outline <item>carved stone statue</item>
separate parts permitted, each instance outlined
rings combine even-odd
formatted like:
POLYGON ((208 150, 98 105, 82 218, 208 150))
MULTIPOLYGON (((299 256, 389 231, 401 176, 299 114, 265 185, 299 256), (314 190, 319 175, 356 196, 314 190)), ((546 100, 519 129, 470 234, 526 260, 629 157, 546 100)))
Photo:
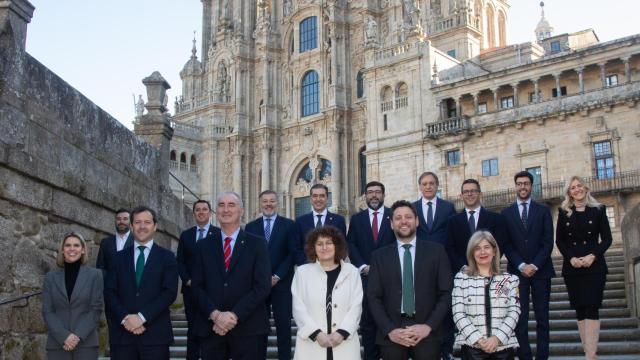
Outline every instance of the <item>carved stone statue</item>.
POLYGON ((137 102, 135 104, 135 111, 136 117, 142 116, 144 112, 144 106, 145 104, 142 98, 142 95, 139 95, 137 102))
POLYGON ((292 0, 284 0, 283 9, 284 16, 290 16, 292 12, 292 0))
POLYGON ((418 20, 419 10, 415 0, 402 0, 404 13, 404 17, 403 17, 405 25, 418 25, 418 20))
POLYGON ((365 44, 377 43, 378 28, 378 24, 377 23, 373 18, 374 17, 369 17, 366 25, 365 32, 365 44))
POLYGON ((217 86, 216 90, 218 91, 221 96, 226 94, 227 90, 228 92, 227 85, 227 69, 224 60, 222 60, 218 63, 217 80, 217 86))

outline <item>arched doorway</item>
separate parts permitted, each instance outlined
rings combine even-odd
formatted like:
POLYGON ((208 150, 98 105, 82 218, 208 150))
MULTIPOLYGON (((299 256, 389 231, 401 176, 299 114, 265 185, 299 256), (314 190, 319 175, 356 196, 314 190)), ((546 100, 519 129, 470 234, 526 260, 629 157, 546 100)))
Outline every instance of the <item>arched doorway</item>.
POLYGON ((317 183, 326 184, 329 188, 329 198, 328 207, 332 207, 331 185, 332 164, 330 160, 320 157, 302 162, 298 170, 294 173, 295 178, 293 180, 291 189, 293 217, 297 217, 311 211, 311 206, 309 194, 311 186, 317 183))

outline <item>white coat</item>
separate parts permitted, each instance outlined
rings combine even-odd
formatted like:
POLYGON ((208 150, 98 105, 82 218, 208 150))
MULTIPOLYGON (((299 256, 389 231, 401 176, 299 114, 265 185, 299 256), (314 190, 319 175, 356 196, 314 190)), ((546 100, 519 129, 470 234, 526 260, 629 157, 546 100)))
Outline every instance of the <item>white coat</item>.
MULTIPOLYGON (((326 306, 327 276, 325 271, 318 262, 299 266, 296 270, 292 284, 293 310, 293 316, 298 328, 297 332, 294 359, 299 360, 326 360, 326 350, 308 337, 318 329, 327 334, 326 306)), ((332 292, 332 333, 342 328, 351 335, 339 345, 333 349, 334 360, 352 360, 361 359, 359 337, 357 332, 362 310, 363 291, 359 271, 351 264, 341 261, 341 269, 332 292)))

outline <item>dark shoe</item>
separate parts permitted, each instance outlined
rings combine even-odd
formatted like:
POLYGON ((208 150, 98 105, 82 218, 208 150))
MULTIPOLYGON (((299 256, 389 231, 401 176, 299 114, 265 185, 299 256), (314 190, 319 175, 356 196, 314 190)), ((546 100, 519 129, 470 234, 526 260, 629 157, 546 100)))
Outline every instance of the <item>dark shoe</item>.
POLYGON ((442 360, 455 360, 455 359, 452 354, 448 353, 444 353, 446 354, 442 354, 442 360))

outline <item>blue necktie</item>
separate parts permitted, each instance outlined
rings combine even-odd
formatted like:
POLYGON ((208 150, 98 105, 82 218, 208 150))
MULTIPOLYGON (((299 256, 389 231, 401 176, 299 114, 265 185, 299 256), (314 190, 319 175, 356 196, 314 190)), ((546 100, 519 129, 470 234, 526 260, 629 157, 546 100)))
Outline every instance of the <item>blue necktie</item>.
POLYGON ((528 217, 527 204, 526 202, 522 202, 521 205, 522 205, 522 209, 521 220, 523 225, 526 230, 527 228, 527 223, 528 217))
POLYGON ((427 226, 430 230, 432 228, 433 224, 433 211, 432 202, 430 201, 426 204, 428 205, 427 218, 427 226))
POLYGON ((475 211, 471 210, 473 211, 469 211, 470 216, 469 217, 468 221, 470 233, 472 236, 474 233, 476 228, 476 224, 474 215, 475 211))
POLYGON ((270 241, 271 231, 271 218, 265 218, 266 223, 265 226, 264 233, 265 231, 265 238, 267 241, 268 242, 270 241))
POLYGON ((204 236, 204 228, 198 228, 198 234, 197 241, 202 240, 204 236))

